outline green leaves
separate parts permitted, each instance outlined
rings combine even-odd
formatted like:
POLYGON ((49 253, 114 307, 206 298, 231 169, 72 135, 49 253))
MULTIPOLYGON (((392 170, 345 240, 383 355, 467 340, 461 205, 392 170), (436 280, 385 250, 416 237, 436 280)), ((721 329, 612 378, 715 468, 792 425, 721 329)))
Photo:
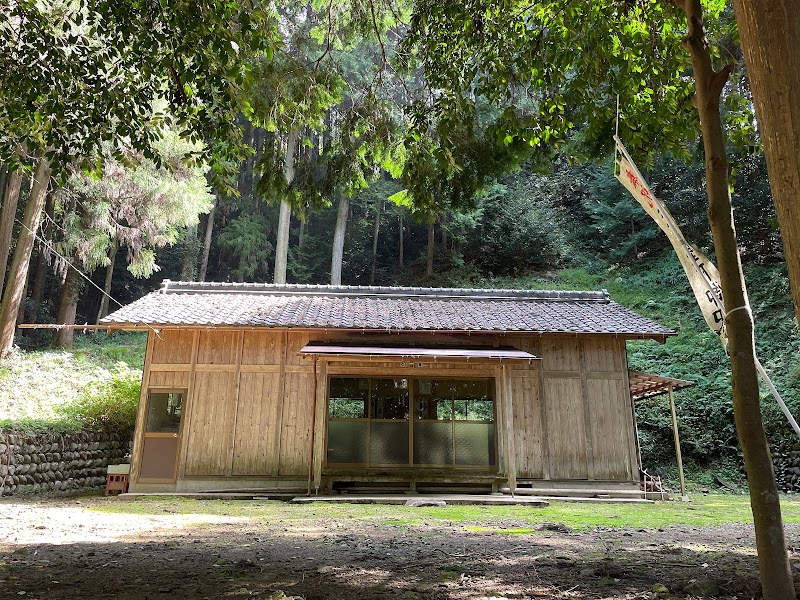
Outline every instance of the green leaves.
POLYGON ((108 263, 107 253, 111 243, 118 243, 127 250, 128 270, 137 278, 148 277, 158 270, 154 249, 174 244, 188 225, 196 224, 200 213, 209 212, 214 197, 208 191, 204 166, 188 167, 182 159, 198 150, 198 146, 189 144, 174 132, 166 131, 152 142, 153 150, 158 153, 160 166, 128 151, 117 160, 105 156, 100 178, 78 173, 71 176, 57 193, 57 220, 62 224, 60 241, 56 244, 60 253, 71 258, 83 270, 91 271, 108 263))
POLYGON ((273 253, 273 246, 266 238, 270 231, 274 229, 274 225, 265 215, 250 215, 244 214, 234 219, 225 229, 218 239, 219 246, 228 251, 237 259, 239 267, 239 275, 244 279, 252 280, 258 271, 266 271, 265 266, 273 253))
MULTIPOLYGON (((230 156, 242 156, 244 151, 235 121, 245 73, 240 54, 269 48, 269 21, 258 0, 161 3, 160 7, 144 0, 71 2, 23 0, 9 4, 0 17, 0 118, 0 128, 5 134, 0 140, 0 161, 18 164, 26 154, 47 154, 59 179, 65 179, 68 165, 96 171, 100 161, 102 143, 131 148, 154 160, 158 157, 150 145, 152 129, 167 120, 194 140, 217 140, 210 147, 210 160, 224 166, 230 156), (159 111, 153 105, 164 98, 159 111)), ((233 172, 226 168, 214 170, 215 182, 225 189, 233 172)))
MULTIPOLYGON (((446 122, 447 115, 464 114, 463 107, 481 98, 502 110, 508 132, 500 140, 508 145, 516 134, 534 145, 560 143, 574 135, 574 124, 581 128, 581 140, 593 155, 609 152, 617 93, 623 114, 620 123, 620 134, 636 152, 648 156, 658 150, 687 156, 687 141, 696 138, 699 122, 690 101, 694 91, 689 59, 681 44, 685 24, 683 15, 665 3, 654 0, 642 3, 563 1, 548 0, 529 3, 500 0, 467 0, 463 2, 420 0, 416 4, 404 50, 418 58, 419 66, 433 92, 422 119, 416 123, 446 122), (508 116, 513 113, 516 127, 508 116)), ((728 18, 710 22, 710 39, 715 40, 730 34, 732 24, 728 18)), ((711 17, 720 16, 725 2, 707 2, 711 17)))

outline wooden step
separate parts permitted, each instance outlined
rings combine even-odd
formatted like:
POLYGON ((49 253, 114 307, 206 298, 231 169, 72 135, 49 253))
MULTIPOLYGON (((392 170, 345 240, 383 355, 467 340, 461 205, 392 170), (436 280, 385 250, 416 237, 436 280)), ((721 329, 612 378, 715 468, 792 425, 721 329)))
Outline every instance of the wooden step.
MULTIPOLYGON (((543 496, 561 496, 584 497, 620 497, 643 498, 645 493, 643 490, 627 489, 578 488, 515 488, 514 495, 520 495, 543 496)), ((510 487, 505 486, 499 489, 503 494, 511 494, 510 487)))
POLYGON ((541 495, 534 497, 540 500, 548 501, 571 502, 599 503, 620 504, 655 504, 654 500, 650 499, 646 499, 639 497, 626 497, 622 498, 604 497, 559 496, 541 495))

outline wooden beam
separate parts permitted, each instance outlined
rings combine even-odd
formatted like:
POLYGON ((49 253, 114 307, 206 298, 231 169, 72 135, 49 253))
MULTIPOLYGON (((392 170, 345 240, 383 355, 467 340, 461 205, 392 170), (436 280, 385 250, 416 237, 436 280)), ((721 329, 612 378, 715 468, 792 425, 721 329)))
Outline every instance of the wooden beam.
POLYGON ((596 479, 596 474, 594 448, 594 424, 591 418, 590 402, 588 386, 587 367, 587 363, 585 347, 585 343, 579 343, 579 351, 580 371, 583 425, 585 433, 586 463, 588 479, 592 480, 596 479))
POLYGON ((138 483, 141 459, 143 451, 144 435, 146 429, 147 407, 147 402, 149 382, 150 365, 152 358, 154 339, 153 335, 149 333, 147 341, 144 365, 140 391, 140 396, 135 427, 131 461, 130 482, 134 484, 138 483))
POLYGON ((686 493, 685 482, 683 468, 678 425, 673 393, 673 385, 669 383, 668 392, 670 403, 671 414, 674 438, 679 475, 681 494, 681 499, 688 502, 688 497, 686 493))
POLYGON ((235 454, 239 407, 240 401, 241 373, 241 366, 244 342, 244 332, 240 331, 237 336, 235 344, 236 350, 236 357, 234 381, 234 407, 232 423, 232 432, 228 458, 227 475, 232 476, 234 469, 235 454))
POLYGON ((327 363, 323 359, 319 364, 318 370, 316 376, 316 399, 314 433, 314 449, 312 457, 313 467, 313 479, 315 491, 318 493, 321 484, 323 463, 325 459, 326 451, 326 436, 328 393, 328 384, 327 363))
POLYGON ((178 472, 176 478, 178 482, 185 477, 185 472, 186 458, 189 447, 189 438, 191 431, 191 420, 193 411, 195 382, 197 373, 196 368, 196 363, 199 349, 200 335, 199 330, 193 334, 191 355, 190 374, 185 407, 181 416, 181 424, 180 428, 181 432, 179 442, 179 457, 178 472))
POLYGON ((507 446, 506 451, 508 454, 506 462, 507 467, 508 483, 513 498, 516 488, 516 449, 514 443, 513 407, 512 388, 507 365, 502 365, 502 376, 504 411, 506 421, 505 425, 507 430, 506 437, 507 446))

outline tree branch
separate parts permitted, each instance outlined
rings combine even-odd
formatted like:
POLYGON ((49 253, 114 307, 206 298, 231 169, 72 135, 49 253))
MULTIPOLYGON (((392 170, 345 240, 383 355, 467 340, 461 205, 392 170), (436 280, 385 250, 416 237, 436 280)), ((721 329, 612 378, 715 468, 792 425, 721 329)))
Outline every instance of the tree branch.
POLYGON ((320 64, 325 57, 330 53, 331 47, 331 40, 333 24, 332 14, 333 0, 330 0, 328 6, 327 13, 328 25, 328 29, 326 37, 326 46, 325 50, 319 58, 315 62, 313 71, 315 75, 320 64))
POLYGON ((723 89, 728 80, 730 75, 733 71, 735 65, 728 63, 722 67, 719 71, 714 71, 709 85, 710 89, 709 92, 718 98, 720 97, 723 89))

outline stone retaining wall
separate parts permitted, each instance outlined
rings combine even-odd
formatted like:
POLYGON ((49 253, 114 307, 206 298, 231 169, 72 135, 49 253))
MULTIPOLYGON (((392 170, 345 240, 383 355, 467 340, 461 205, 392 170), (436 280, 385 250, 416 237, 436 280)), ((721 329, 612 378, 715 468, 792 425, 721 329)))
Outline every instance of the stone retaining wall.
POLYGON ((41 493, 96 488, 105 486, 107 465, 112 464, 129 463, 131 434, 82 432, 68 435, 56 434, 28 434, 0 431, 0 496, 41 493))
POLYGON ((800 451, 791 451, 782 453, 775 453, 773 456, 773 461, 776 479, 779 489, 786 492, 795 492, 800 491, 800 451))

